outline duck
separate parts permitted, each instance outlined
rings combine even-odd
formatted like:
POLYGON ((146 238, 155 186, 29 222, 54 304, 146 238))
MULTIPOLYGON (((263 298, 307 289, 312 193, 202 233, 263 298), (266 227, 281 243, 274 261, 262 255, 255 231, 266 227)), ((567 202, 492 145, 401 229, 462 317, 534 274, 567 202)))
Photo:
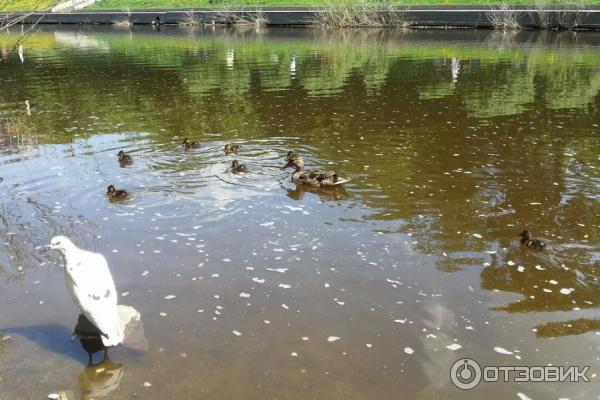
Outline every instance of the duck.
POLYGON ((127 154, 123 151, 119 151, 117 155, 118 156, 118 160, 121 165, 131 165, 133 162, 133 158, 129 155, 127 154))
POLYGON ((233 153, 237 153, 240 151, 241 147, 241 145, 237 144, 226 144, 224 148, 224 151, 226 155, 232 154, 233 153))
POLYGON ((302 157, 293 154, 293 152, 288 152, 288 162, 284 168, 290 167, 294 167, 295 171, 292 175, 291 179, 293 183, 315 187, 326 188, 337 187, 345 184, 349 179, 340 177, 336 171, 304 170, 304 162, 302 157))
POLYGON ((519 235, 521 238, 520 243, 524 246, 532 250, 537 251, 541 251, 544 249, 545 245, 543 242, 537 239, 530 239, 530 235, 528 231, 524 229, 519 235))
POLYGON ((294 151, 289 151, 287 154, 286 158, 287 164, 281 169, 284 169, 288 167, 296 165, 300 165, 303 169, 304 167, 304 162, 302 157, 298 155, 295 154, 294 151))
POLYGON ((243 173, 247 172, 247 168, 246 165, 242 164, 241 164, 236 160, 232 161, 231 170, 234 173, 243 173))
POLYGON ((110 201, 121 201, 129 199, 131 195, 128 191, 124 190, 117 190, 113 185, 109 185, 107 189, 107 195, 110 201))
POLYGON ((195 149, 200 147, 200 143, 196 141, 191 141, 187 138, 185 138, 183 142, 183 147, 186 149, 195 149))

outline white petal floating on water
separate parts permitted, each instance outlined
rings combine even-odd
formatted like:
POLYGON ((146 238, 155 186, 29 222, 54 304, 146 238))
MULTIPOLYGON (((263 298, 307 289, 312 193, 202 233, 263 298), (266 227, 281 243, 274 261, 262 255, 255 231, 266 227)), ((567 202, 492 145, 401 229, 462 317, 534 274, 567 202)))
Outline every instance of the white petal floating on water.
POLYGON ((242 333, 236 330, 233 330, 232 333, 236 336, 241 336, 242 334, 242 333))
POLYGON ((283 274, 289 269, 287 268, 277 268, 273 269, 269 268, 266 268, 266 270, 276 272, 283 274))
POLYGON ((481 239, 482 237, 482 235, 477 233, 473 233, 472 235, 473 237, 481 239))
POLYGON ((161 312, 158 314, 162 317, 166 317, 168 314, 164 312, 161 312))
POLYGON ((368 348, 372 348, 372 344, 368 343, 366 343, 366 347, 368 348))
POLYGON ((511 260, 510 260, 506 263, 510 266, 513 266, 517 264, 513 261, 511 260))
POLYGON ((524 272, 525 270, 526 269, 522 266, 518 266, 517 269, 518 272, 524 272))
POLYGON ((277 286, 281 287, 279 288, 288 289, 292 287, 291 285, 287 284, 280 284, 277 286))
POLYGON ((500 347, 494 347, 494 351, 495 351, 500 354, 511 355, 514 353, 510 351, 509 351, 504 348, 500 347))
POLYGON ((243 298, 249 298, 251 295, 247 293, 243 292, 241 292, 239 296, 243 298))
POLYGON ((261 279, 257 277, 255 277, 251 279, 253 280, 253 281, 257 283, 263 284, 265 281, 265 279, 261 279))
POLYGON ((296 352, 292 352, 291 355, 293 357, 298 357, 298 354, 296 352))
POLYGON ((327 341, 331 343, 332 342, 334 342, 341 339, 340 337, 334 336, 329 336, 327 340, 327 341))
POLYGON ((523 393, 519 392, 518 391, 517 396, 518 396, 520 400, 532 400, 532 399, 523 393))
POLYGON ((452 351, 460 350, 459 349, 463 347, 459 344, 456 343, 446 346, 446 348, 452 351))
POLYGON ((176 298, 176 296, 174 295, 168 295, 164 297, 164 299, 169 300, 176 298))
POLYGON ((153 385, 149 382, 144 382, 143 385, 143 387, 150 387, 153 385))
POLYGON ((395 319, 394 322, 404 324, 407 320, 408 319, 395 319))
POLYGON ((409 347, 405 347, 404 350, 405 353, 410 355, 414 354, 414 350, 413 349, 409 347))
POLYGON ((560 291, 561 294, 565 295, 569 295, 573 290, 568 288, 561 288, 560 291))

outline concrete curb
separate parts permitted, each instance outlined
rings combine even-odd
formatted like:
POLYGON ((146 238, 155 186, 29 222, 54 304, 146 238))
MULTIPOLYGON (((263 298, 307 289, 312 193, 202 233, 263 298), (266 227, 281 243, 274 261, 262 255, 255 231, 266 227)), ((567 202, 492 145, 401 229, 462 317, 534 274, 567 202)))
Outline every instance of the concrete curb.
MULTIPOLYGON (((265 8, 251 9, 235 10, 202 9, 154 10, 91 10, 71 12, 60 12, 45 14, 32 14, 25 19, 25 23, 34 23, 43 17, 40 23, 47 24, 183 24, 189 23, 192 12, 194 21, 200 24, 216 24, 231 23, 232 21, 253 22, 259 14, 262 23, 267 26, 306 26, 315 24, 317 10, 309 8, 265 8)), ((494 26, 490 16, 491 8, 470 6, 452 7, 431 7, 398 7, 395 11, 409 26, 418 27, 457 28, 490 28, 494 26)), ((505 10, 493 10, 494 15, 516 21, 523 28, 540 28, 540 15, 547 21, 569 20, 577 21, 573 29, 600 29, 600 7, 589 7, 584 10, 538 10, 534 7, 516 6, 505 10)), ((22 13, 6 13, 10 18, 22 15, 22 13)))

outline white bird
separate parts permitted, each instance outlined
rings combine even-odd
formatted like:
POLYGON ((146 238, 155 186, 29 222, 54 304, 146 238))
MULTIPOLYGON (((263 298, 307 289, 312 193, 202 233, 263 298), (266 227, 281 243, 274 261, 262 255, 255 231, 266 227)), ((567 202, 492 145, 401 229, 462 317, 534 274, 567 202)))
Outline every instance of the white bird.
POLYGON ((124 336, 117 306, 117 294, 115 284, 106 260, 101 254, 91 252, 80 249, 69 239, 63 236, 57 236, 51 239, 50 247, 61 252, 65 259, 65 281, 67 289, 74 302, 88 319, 101 332, 102 342, 107 347, 115 346, 123 342, 124 336))

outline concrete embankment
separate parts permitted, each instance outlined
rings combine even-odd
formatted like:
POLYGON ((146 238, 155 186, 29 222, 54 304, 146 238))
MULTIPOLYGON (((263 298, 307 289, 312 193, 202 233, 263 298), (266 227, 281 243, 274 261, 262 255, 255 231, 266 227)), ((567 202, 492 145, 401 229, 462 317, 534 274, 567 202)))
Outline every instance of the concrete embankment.
MULTIPOLYGON (((31 14, 25 20, 25 24, 38 22, 46 24, 186 24, 194 23, 201 24, 244 23, 258 22, 268 26, 303 26, 316 24, 319 20, 319 11, 311 8, 248 8, 239 10, 195 9, 155 9, 133 10, 81 10, 70 12, 57 12, 45 14, 31 14)), ((518 26, 525 28, 556 27, 573 29, 600 29, 600 7, 572 8, 541 8, 534 6, 515 6, 508 9, 476 6, 431 6, 429 7, 399 7, 391 11, 405 26, 447 28, 487 28, 497 26, 518 26)), ((389 15, 390 10, 380 11, 389 15)), ((19 14, 6 14, 16 16, 19 14)))

